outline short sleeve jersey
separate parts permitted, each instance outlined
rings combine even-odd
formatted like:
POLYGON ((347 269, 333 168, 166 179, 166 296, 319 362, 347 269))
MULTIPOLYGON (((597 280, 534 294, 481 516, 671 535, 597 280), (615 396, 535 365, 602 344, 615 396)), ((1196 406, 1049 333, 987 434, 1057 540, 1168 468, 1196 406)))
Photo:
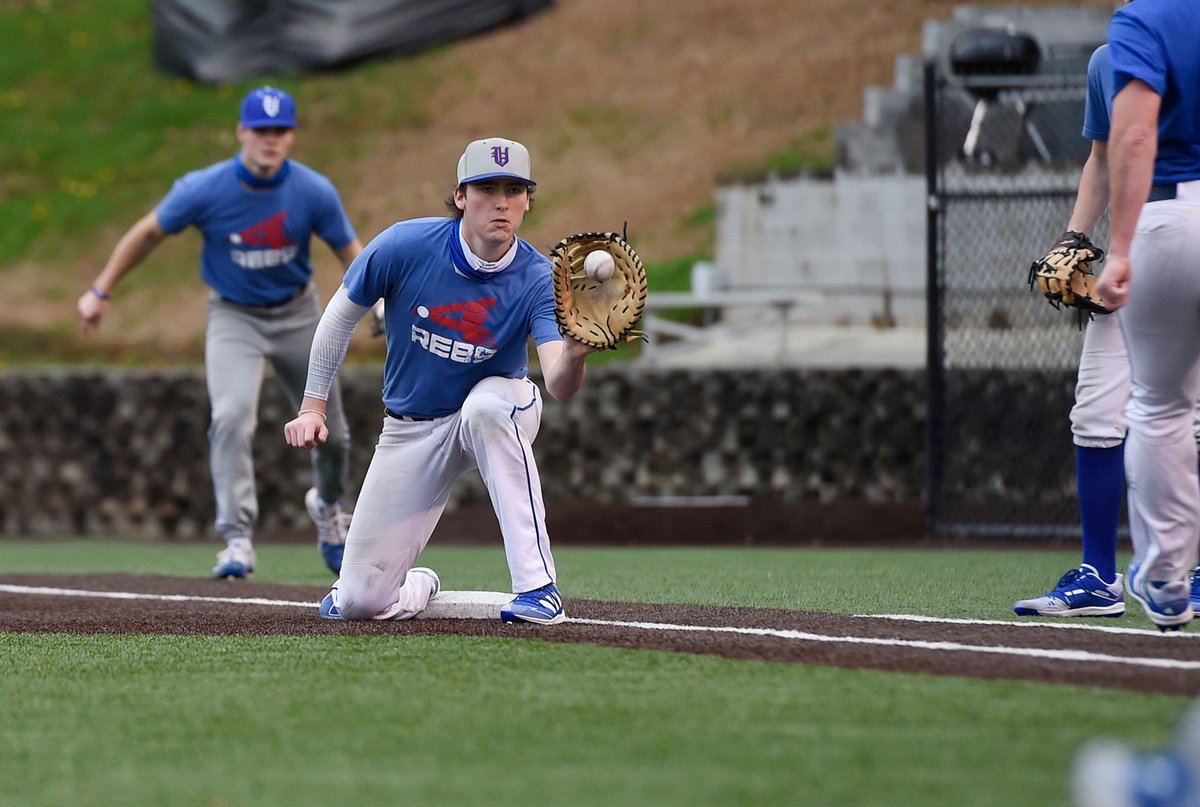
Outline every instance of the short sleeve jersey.
POLYGON ((288 174, 277 187, 255 190, 242 183, 236 175, 236 157, 181 176, 155 210, 162 230, 174 234, 193 224, 202 232, 201 278, 219 294, 230 301, 250 305, 262 305, 282 300, 311 279, 310 241, 314 232, 335 251, 349 244, 356 237, 336 190, 325 176, 295 161, 288 161, 288 174))
POLYGON ((485 377, 522 378, 528 376, 528 342, 531 336, 536 345, 562 338, 556 323, 550 261, 520 238, 516 258, 503 270, 486 275, 464 273, 458 248, 459 221, 449 218, 425 218, 396 223, 371 241, 346 272, 344 284, 353 303, 368 306, 384 298, 387 346, 383 391, 384 405, 394 413, 420 417, 443 417, 459 410, 472 387, 485 377))
POLYGON ((1106 142, 1109 137, 1111 122, 1113 77, 1108 45, 1104 44, 1097 48, 1091 56, 1087 70, 1087 93, 1082 135, 1089 140, 1106 142))
POLYGON ((1114 94, 1118 94, 1132 80, 1141 80, 1161 98, 1158 131, 1158 147, 1154 169, 1154 182, 1160 184, 1200 180, 1200 3, 1195 0, 1154 0, 1129 3, 1116 11, 1109 25, 1108 34, 1113 71, 1114 94))

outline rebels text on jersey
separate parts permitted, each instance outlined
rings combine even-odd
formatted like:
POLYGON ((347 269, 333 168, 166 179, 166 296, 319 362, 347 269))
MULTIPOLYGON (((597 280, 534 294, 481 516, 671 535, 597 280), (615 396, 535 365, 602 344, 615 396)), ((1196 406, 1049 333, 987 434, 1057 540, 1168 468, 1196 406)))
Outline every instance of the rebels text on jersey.
POLYGON ((450 239, 458 240, 458 221, 446 218, 426 218, 397 223, 372 241, 349 269, 343 282, 353 303, 370 306, 381 297, 385 302, 387 349, 383 397, 386 406, 393 411, 414 416, 441 417, 458 411, 471 388, 486 376, 521 378, 528 375, 528 342, 531 336, 536 344, 561 338, 556 324, 549 260, 521 240, 514 261, 503 270, 484 276, 460 266, 450 239))

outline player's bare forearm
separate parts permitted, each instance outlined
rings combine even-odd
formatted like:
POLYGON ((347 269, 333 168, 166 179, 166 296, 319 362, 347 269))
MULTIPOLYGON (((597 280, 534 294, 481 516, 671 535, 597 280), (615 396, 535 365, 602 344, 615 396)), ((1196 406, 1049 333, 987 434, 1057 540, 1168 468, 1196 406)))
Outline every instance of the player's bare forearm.
POLYGON ((363 251, 363 246, 359 239, 357 237, 348 244, 334 251, 336 255, 341 262, 344 269, 348 269, 353 260, 363 251))
POLYGON ((90 287, 78 300, 77 308, 85 334, 96 329, 107 310, 109 297, 120 280, 150 254, 166 236, 159 223, 155 212, 151 211, 131 227, 118 242, 102 270, 97 276, 90 287))
POLYGON ((1154 161, 1157 150, 1157 122, 1161 99, 1149 86, 1138 80, 1133 80, 1114 97, 1112 131, 1109 143, 1110 227, 1110 257, 1127 258, 1136 229, 1137 221, 1152 184, 1154 161))
POLYGON ((1109 194, 1107 143, 1103 141, 1093 141, 1089 155, 1082 171, 1075 203, 1068 225, 1067 230, 1089 234, 1093 234, 1096 225, 1108 204, 1109 194))
POLYGON ((555 399, 565 402, 574 396, 583 385, 586 372, 586 357, 596 349, 570 337, 565 337, 560 341, 551 341, 538 346, 538 355, 543 368, 543 375, 547 390, 555 399))

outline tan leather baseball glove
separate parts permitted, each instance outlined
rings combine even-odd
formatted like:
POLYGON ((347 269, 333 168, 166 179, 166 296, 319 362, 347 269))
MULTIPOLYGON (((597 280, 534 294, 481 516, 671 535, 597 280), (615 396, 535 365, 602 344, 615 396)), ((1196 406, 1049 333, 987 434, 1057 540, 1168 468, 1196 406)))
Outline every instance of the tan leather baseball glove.
POLYGON ((1089 313, 1106 314, 1111 312, 1101 302, 1095 290, 1097 278, 1090 265, 1103 260, 1104 252, 1093 244, 1085 233, 1067 230, 1052 249, 1043 257, 1033 263, 1030 269, 1029 282, 1030 288, 1036 286, 1056 309, 1062 305, 1078 308, 1089 313))
POLYGON ((549 253, 553 268, 553 286, 558 324, 563 333, 594 347, 615 349, 619 343, 636 339, 647 339, 646 334, 633 328, 642 315, 647 295, 647 278, 641 259, 623 237, 611 232, 581 232, 563 238, 549 253), (601 251, 612 258, 611 265, 603 255, 587 256, 601 251))

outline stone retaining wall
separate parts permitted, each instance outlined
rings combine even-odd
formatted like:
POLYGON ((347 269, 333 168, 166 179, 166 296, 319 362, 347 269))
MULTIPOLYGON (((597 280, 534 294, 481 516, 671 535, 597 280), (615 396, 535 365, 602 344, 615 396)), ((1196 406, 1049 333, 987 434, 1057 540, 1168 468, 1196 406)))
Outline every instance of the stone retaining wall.
MULTIPOLYGON (((772 371, 727 372, 664 370, 622 366, 591 369, 584 390, 567 405, 548 399, 536 448, 546 499, 591 499, 607 502, 656 497, 737 495, 782 501, 830 501, 841 498, 909 504, 921 500, 923 480, 923 372, 898 370, 772 371)), ((184 540, 210 533, 214 513, 207 457, 208 402, 202 371, 105 370, 10 371, 0 377, 0 532, 11 535, 141 534, 184 540)), ((306 453, 285 446, 281 427, 294 411, 270 380, 263 388, 256 444, 261 529, 308 527, 301 497, 311 482, 306 453)), ((343 388, 353 436, 352 491, 362 479, 383 417, 379 400, 380 368, 348 368, 343 373, 343 388)), ((449 508, 486 501, 486 493, 477 472, 460 480, 449 508)))

